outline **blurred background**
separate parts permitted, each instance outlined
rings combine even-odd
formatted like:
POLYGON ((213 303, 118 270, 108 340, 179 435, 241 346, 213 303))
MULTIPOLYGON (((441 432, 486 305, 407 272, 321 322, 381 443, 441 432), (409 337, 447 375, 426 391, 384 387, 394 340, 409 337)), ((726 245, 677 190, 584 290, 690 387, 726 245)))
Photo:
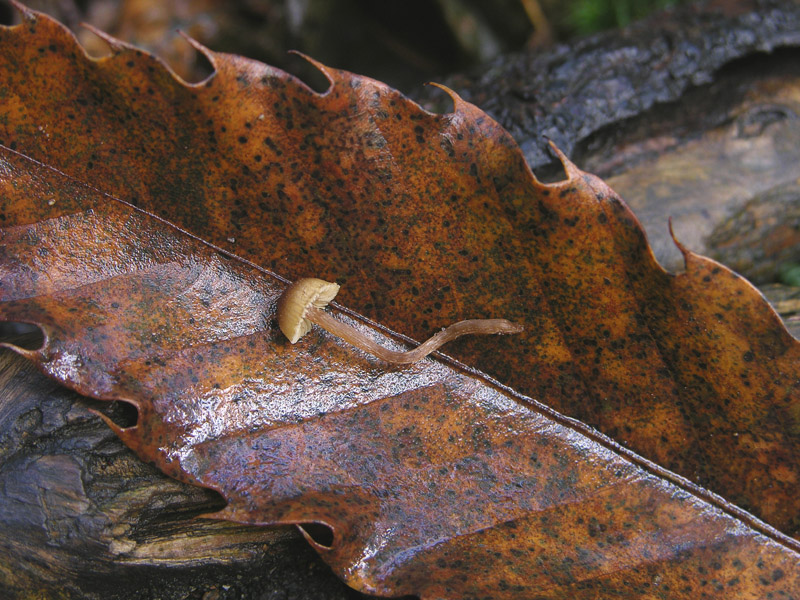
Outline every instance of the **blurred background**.
MULTIPOLYGON (((165 59, 178 74, 190 81, 202 80, 211 69, 175 31, 182 30, 213 50, 240 54, 293 72, 316 87, 326 87, 317 72, 287 51, 296 49, 326 64, 376 78, 404 91, 431 80, 438 80, 451 73, 467 71, 505 53, 548 46, 597 31, 622 26, 655 10, 689 2, 685 0, 26 0, 26 6, 50 14, 73 29, 89 52, 97 57, 109 52, 104 42, 79 25, 84 21, 118 38, 155 53, 165 59)), ((17 16, 9 4, 2 4, 0 18, 4 24, 13 23, 17 16)))

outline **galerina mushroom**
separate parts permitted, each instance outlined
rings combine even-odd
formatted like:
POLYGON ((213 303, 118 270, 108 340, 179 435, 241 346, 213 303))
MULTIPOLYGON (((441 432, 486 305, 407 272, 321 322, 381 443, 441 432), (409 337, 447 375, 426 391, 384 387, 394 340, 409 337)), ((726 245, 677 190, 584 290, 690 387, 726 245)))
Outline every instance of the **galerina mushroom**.
POLYGON ((466 320, 455 323, 437 333, 414 349, 404 352, 393 351, 382 346, 349 325, 337 319, 323 310, 339 291, 340 285, 315 278, 305 278, 297 281, 287 288, 277 302, 277 315, 279 327, 293 345, 311 329, 312 323, 317 324, 335 336, 387 362, 395 364, 408 364, 420 360, 446 343, 464 335, 479 334, 512 334, 524 331, 521 326, 505 319, 482 319, 466 320))

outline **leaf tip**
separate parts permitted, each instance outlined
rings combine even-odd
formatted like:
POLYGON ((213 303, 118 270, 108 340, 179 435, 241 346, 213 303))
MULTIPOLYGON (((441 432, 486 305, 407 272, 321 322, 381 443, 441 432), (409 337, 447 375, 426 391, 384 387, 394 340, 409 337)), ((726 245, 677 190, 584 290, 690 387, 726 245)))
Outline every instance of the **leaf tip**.
POLYGON ((112 53, 117 54, 130 47, 122 41, 99 29, 87 22, 81 22, 80 26, 88 31, 89 31, 104 41, 111 49, 112 53))
POLYGON ((689 249, 678 239, 676 234, 674 230, 673 223, 671 215, 668 219, 668 224, 669 232, 671 239, 683 256, 685 265, 693 255, 694 253, 689 249))
POLYGON ((437 82, 427 82, 426 86, 427 85, 438 88, 445 92, 451 99, 454 105, 453 112, 459 112, 460 107, 464 105, 465 101, 461 97, 460 95, 450 88, 444 85, 437 82))
POLYGON ((0 342, 0 348, 4 348, 12 351, 29 360, 35 361, 35 359, 41 356, 41 349, 34 350, 28 349, 11 343, 5 342, 0 342))
POLYGON ((547 143, 550 150, 561 163, 567 178, 567 182, 581 175, 580 169, 568 158, 564 152, 559 149, 555 142, 546 136, 543 136, 547 143))
MULTIPOLYGON (((237 521, 237 511, 228 504, 226 506, 215 512, 203 513, 195 517, 195 519, 224 520, 227 521, 237 521)), ((222 493, 217 488, 208 488, 213 489, 222 495, 222 493)))
POLYGON ((312 521, 314 522, 297 523, 296 527, 309 544, 319 553, 328 552, 332 550, 335 535, 333 526, 323 521, 312 521))
MULTIPOLYGON (((136 425, 126 428, 122 428, 106 415, 98 410, 93 409, 89 409, 89 412, 100 418, 113 432, 118 437, 129 447, 134 448, 135 446, 134 442, 136 438, 135 435, 136 425)), ((137 408, 138 411, 138 405, 134 404, 137 408)))
MULTIPOLYGON (((335 79, 333 71, 326 65, 300 51, 294 50, 288 50, 289 54, 295 55, 303 59, 318 69, 329 82, 329 89, 323 92, 314 92, 322 95, 326 94, 335 83, 335 79)), ((303 83, 308 87, 308 84, 303 83)))
POLYGON ((8 0, 11 5, 19 12, 21 17, 25 20, 36 20, 36 12, 30 9, 26 6, 17 0, 8 0))
POLYGON ((217 62, 215 53, 210 49, 194 38, 182 30, 177 28, 176 32, 188 42, 193 48, 204 56, 215 70, 217 69, 217 62))
POLYGON ((11 326, 13 333, 6 332, 3 337, 6 341, 0 341, 0 347, 10 350, 21 356, 38 364, 42 363, 45 357, 45 350, 49 343, 49 336, 46 328, 38 323, 22 320, 18 321, 0 318, 4 326, 11 326))

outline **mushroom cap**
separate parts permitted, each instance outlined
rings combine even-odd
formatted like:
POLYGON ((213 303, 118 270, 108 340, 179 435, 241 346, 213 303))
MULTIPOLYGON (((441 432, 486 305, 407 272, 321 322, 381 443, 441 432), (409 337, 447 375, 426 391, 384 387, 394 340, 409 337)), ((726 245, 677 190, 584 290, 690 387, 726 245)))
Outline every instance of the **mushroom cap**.
POLYGON ((298 280, 289 286, 280 297, 277 304, 277 318, 280 329, 293 345, 311 329, 312 322, 306 317, 307 309, 312 306, 322 309, 336 296, 340 288, 338 284, 329 282, 316 278, 304 278, 298 280))

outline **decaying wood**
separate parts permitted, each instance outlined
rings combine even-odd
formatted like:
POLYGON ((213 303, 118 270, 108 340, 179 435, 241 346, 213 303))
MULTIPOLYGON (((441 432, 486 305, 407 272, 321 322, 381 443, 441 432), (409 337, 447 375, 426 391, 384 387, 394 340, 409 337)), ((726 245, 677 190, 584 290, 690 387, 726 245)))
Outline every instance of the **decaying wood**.
MULTIPOLYGON (((729 109, 725 122, 700 131, 695 139, 673 140, 673 145, 609 178, 608 183, 626 199, 645 227, 657 257, 668 269, 679 270, 683 262, 665 226, 666 217, 671 217, 678 239, 696 251, 717 259, 758 284, 777 281, 780 264, 800 260, 800 231, 797 226, 800 196, 797 183, 800 179, 800 72, 797 68, 799 53, 792 57, 791 67, 782 62, 789 57, 774 56, 774 72, 766 69, 750 84, 748 93, 729 109)), ((765 66, 770 63, 762 57, 757 62, 765 66)))

